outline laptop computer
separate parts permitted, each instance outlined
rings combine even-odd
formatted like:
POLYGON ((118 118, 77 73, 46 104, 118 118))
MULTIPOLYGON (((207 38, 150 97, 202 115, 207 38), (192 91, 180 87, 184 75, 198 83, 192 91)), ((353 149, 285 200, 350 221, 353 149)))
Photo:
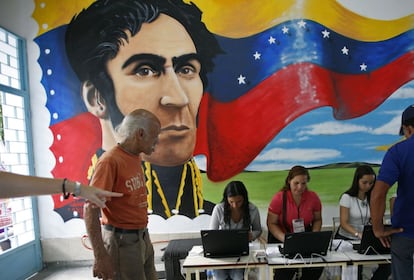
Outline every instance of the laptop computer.
MULTIPOLYGON (((356 249, 358 253, 363 254, 371 255, 376 254, 390 254, 390 248, 388 248, 384 247, 379 239, 375 237, 373 230, 372 225, 365 225, 363 230, 361 242, 359 243, 353 244, 353 247, 355 251, 356 249)), ((391 225, 385 225, 385 227, 391 227, 391 225)))
POLYGON ((333 231, 320 231, 318 232, 310 232, 290 233, 286 233, 283 248, 280 244, 279 250, 282 255, 288 258, 295 258, 296 256, 300 256, 304 258, 307 258, 319 255, 326 256, 327 252, 331 239, 333 231))
POLYGON ((249 231, 246 229, 240 229, 238 230, 201 230, 201 237, 204 255, 206 257, 214 258, 237 257, 244 256, 249 254, 249 239, 248 235, 249 231))

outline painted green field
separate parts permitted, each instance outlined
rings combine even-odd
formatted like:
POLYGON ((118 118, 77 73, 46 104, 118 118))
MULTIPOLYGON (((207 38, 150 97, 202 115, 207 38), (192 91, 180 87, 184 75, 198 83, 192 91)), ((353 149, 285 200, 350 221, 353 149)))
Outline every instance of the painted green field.
MULTIPOLYGON (((226 181, 215 183, 208 180, 205 173, 202 174, 203 178, 203 192, 206 199, 215 203, 221 201, 224 187, 230 180, 239 180, 244 182, 249 192, 249 199, 261 209, 266 209, 274 193, 278 191, 283 185, 288 171, 273 171, 269 172, 244 172, 226 181)), ((340 195, 350 187, 355 169, 355 164, 345 165, 343 164, 338 167, 332 166, 324 168, 309 169, 311 179, 308 185, 308 188, 318 193, 324 205, 338 205, 340 195)), ((395 192, 395 187, 390 190, 389 196, 395 192)), ((373 166, 374 170, 378 173, 378 166, 373 166)))

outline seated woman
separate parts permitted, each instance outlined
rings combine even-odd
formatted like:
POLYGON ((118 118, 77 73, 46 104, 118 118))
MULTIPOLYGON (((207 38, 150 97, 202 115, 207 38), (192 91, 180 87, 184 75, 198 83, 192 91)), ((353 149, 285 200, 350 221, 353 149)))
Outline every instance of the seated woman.
MULTIPOLYGON (((284 242, 286 233, 308 231, 320 231, 322 224, 322 216, 321 211, 322 207, 320 199, 315 192, 308 190, 307 184, 310 180, 310 176, 308 170, 302 166, 293 166, 285 179, 285 183, 281 190, 274 195, 269 205, 267 219, 267 225, 269 233, 268 238, 268 243, 284 242)), ((296 268, 290 269, 275 269, 274 274, 274 279, 293 279, 296 273, 296 279, 302 279, 306 280, 319 279, 323 271, 323 268, 308 268, 302 269, 301 277, 296 268)))
MULTIPOLYGON (((370 220, 370 195, 376 179, 376 174, 370 165, 362 165, 357 167, 355 171, 351 187, 341 195, 340 202, 340 226, 335 237, 336 239, 355 240, 361 239, 363 230, 365 225, 369 224, 370 220)), ((371 279, 387 279, 391 273, 391 269, 389 264, 380 264, 373 274, 371 279)), ((362 279, 362 266, 358 266, 358 279, 362 279)))
MULTIPOLYGON (((249 236, 250 242, 261 236, 262 231, 259 212, 257 207, 253 204, 249 202, 247 189, 241 181, 231 181, 226 186, 223 193, 223 198, 221 202, 214 207, 211 218, 210 225, 210 229, 220 229, 224 230, 233 229, 250 229, 249 236)), ((214 270, 214 277, 218 280, 232 279, 233 280, 244 279, 244 269, 225 269, 221 270, 214 270)))

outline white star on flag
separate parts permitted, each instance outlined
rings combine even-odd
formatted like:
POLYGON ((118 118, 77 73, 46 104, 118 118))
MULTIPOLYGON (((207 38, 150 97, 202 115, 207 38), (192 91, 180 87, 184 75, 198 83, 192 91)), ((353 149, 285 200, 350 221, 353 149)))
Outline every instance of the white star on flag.
POLYGON ((236 79, 238 79, 239 86, 241 84, 246 84, 246 80, 245 82, 246 77, 241 75, 240 73, 240 76, 236 79))
POLYGON ((325 30, 322 31, 323 37, 324 38, 329 38, 330 34, 330 32, 325 29, 325 30))
POLYGON ((360 66, 360 70, 363 71, 367 71, 367 65, 364 63, 363 62, 360 66))

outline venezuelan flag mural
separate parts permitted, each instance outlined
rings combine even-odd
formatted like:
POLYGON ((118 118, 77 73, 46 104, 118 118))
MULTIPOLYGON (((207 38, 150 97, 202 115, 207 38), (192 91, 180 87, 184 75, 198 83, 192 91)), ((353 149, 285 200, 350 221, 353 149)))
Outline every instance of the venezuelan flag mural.
MULTIPOLYGON (((203 100, 201 111, 200 133, 198 151, 207 156, 207 172, 212 180, 223 180, 244 170, 282 130, 294 120, 312 110, 326 106, 331 106, 335 120, 346 120, 362 116, 374 110, 398 88, 413 79, 414 33, 414 15, 387 21, 376 20, 361 16, 334 1, 316 1, 279 1, 256 2, 240 1, 236 7, 224 5, 228 15, 224 21, 212 20, 219 18, 222 11, 218 9, 206 14, 207 25, 217 34, 225 53, 218 58, 208 91, 203 100)), ((381 155, 366 158, 367 153, 350 154, 348 150, 341 150, 332 146, 332 151, 336 152, 335 161, 361 161, 379 159, 381 155)), ((309 147, 327 147, 327 143, 341 146, 340 136, 330 141, 320 141, 313 137, 311 145, 302 140, 300 144, 279 145, 279 149, 288 146, 292 148, 309 147)), ((275 155, 270 161, 284 163, 275 155)), ((320 124, 322 118, 307 125, 320 124)), ((366 127, 366 133, 372 128, 366 127)))
MULTIPOLYGON (((285 170, 298 163, 309 167, 338 162, 362 162, 379 163, 385 150, 381 147, 397 142, 401 110, 414 101, 414 87, 411 82, 414 78, 414 14, 395 14, 383 19, 368 16, 360 12, 358 5, 351 7, 333 0, 282 1, 209 1, 195 0, 194 2, 202 12, 202 20, 216 39, 222 51, 214 59, 214 70, 208 74, 208 84, 204 91, 197 115, 197 139, 194 150, 195 160, 211 181, 223 181, 245 170, 285 170)), ((33 17, 39 23, 39 34, 35 40, 40 49, 39 63, 43 71, 42 83, 47 94, 47 107, 51 116, 50 127, 54 136, 54 142, 50 148, 56 159, 56 165, 52 172, 55 177, 69 177, 86 183, 91 175, 103 141, 100 122, 88 109, 80 95, 81 83, 70 65, 65 50, 65 31, 72 17, 91 5, 93 1, 37 1, 33 17)), ((55 207, 65 220, 82 216, 81 201, 61 201, 58 195, 54 199, 55 207)), ((202 189, 198 182, 191 193, 199 210, 208 204, 196 196, 202 196, 202 189)), ((160 215, 168 218, 172 215, 174 206, 167 207, 168 199, 160 198, 166 210, 160 215)), ((185 191, 178 186, 180 196, 185 191)), ((193 170, 195 165, 189 165, 189 170, 193 170)), ((361 3, 363 11, 368 7, 361 3)), ((175 210, 180 204, 177 200, 175 210)))

